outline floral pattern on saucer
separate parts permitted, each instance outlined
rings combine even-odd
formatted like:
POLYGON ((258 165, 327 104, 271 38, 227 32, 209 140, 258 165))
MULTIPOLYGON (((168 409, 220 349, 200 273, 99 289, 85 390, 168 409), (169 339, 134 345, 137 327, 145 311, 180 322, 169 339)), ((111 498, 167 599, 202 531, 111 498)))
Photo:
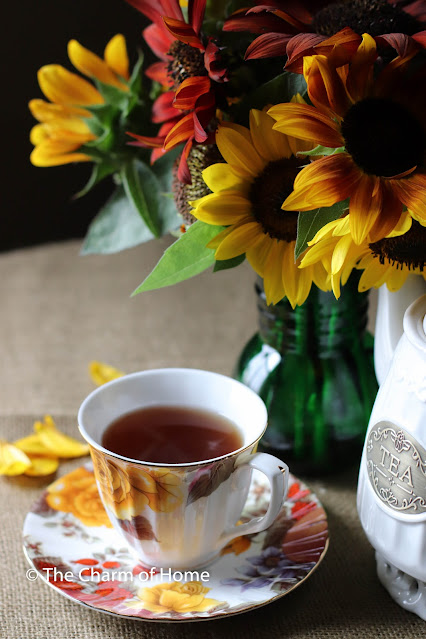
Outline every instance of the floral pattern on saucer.
MULTIPOLYGON (((117 615, 156 621, 186 621, 208 619, 243 612, 268 603, 292 590, 307 578, 323 558, 328 546, 328 528, 326 515, 317 497, 299 480, 290 475, 288 496, 278 517, 269 529, 261 533, 235 538, 223 549, 221 558, 204 569, 185 573, 144 567, 132 554, 121 538, 111 527, 102 508, 91 466, 84 466, 55 481, 34 504, 24 523, 24 548, 26 556, 41 578, 64 595, 86 606, 117 615)), ((270 492, 266 478, 255 470, 250 491, 241 522, 266 513, 270 492)))

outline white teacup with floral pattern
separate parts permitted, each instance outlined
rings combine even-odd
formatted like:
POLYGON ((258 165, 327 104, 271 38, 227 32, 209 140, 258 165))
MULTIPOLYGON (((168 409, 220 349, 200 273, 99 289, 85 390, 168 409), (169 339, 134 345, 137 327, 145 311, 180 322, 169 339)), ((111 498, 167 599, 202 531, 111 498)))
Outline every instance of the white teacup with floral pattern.
POLYGON ((269 454, 254 452, 267 426, 267 412, 263 401, 252 390, 233 379, 208 371, 178 368, 143 371, 124 376, 102 386, 89 395, 81 406, 78 417, 80 432, 90 446, 98 488, 107 513, 113 525, 145 565, 173 569, 193 569, 208 564, 220 554, 221 549, 235 537, 259 532, 269 527, 279 512, 287 493, 288 468, 285 463, 269 454), (174 464, 151 463, 127 458, 107 450, 101 445, 103 433, 110 423, 126 413, 145 407, 167 405, 207 410, 222 415, 237 425, 244 441, 239 449, 215 458, 192 463, 174 464), (239 522, 250 486, 253 468, 265 474, 271 485, 271 498, 266 514, 246 522, 239 522))

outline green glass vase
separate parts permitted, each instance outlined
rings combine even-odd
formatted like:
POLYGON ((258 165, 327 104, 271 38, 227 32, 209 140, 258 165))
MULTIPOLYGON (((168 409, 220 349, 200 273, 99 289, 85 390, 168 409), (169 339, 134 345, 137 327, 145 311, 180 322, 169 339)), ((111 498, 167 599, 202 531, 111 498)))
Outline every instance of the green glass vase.
POLYGON ((313 287, 305 303, 295 309, 285 300, 274 306, 267 306, 261 279, 256 283, 259 317, 259 330, 245 346, 237 362, 235 377, 260 395, 268 408, 268 426, 259 448, 282 458, 295 473, 319 475, 332 472, 359 461, 370 414, 378 388, 374 370, 372 335, 366 332, 368 307, 368 293, 358 293, 359 274, 355 273, 351 276, 338 301, 333 295, 313 287))

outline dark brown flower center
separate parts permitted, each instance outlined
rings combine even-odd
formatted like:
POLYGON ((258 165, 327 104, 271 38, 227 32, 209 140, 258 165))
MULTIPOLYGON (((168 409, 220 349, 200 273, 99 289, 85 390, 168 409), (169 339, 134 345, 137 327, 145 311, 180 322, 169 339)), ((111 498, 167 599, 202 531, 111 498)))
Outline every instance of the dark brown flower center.
POLYGON ((383 239, 369 245, 370 249, 375 256, 379 258, 381 264, 391 264, 401 268, 404 265, 410 269, 419 269, 423 271, 426 265, 426 228, 413 220, 412 226, 408 232, 403 235, 395 237, 383 239))
POLYGON ((395 176, 423 163, 425 150, 425 134, 419 121, 402 105, 389 99, 375 98, 367 98, 354 104, 346 114, 341 126, 341 131, 345 141, 346 149, 356 163, 365 173, 385 177, 395 176))
POLYGON ((402 33, 411 35, 421 30, 422 26, 415 18, 401 9, 399 5, 390 3, 385 0, 348 0, 344 2, 339 2, 328 5, 321 10, 314 16, 312 25, 315 32, 325 36, 331 36, 347 26, 351 28, 358 34, 368 33, 373 36, 389 33, 402 33))
POLYGON ((173 168, 172 189, 177 210, 187 225, 190 225, 197 220, 191 213, 191 207, 188 202, 198 199, 212 193, 202 178, 202 171, 210 165, 224 161, 216 145, 199 145, 193 146, 189 155, 187 162, 191 178, 191 184, 186 184, 180 181, 177 176, 177 170, 179 159, 177 159, 173 168))
POLYGON ((300 168, 306 162, 294 157, 290 157, 270 162, 260 174, 253 181, 249 195, 252 206, 253 215, 266 234, 273 238, 290 242, 295 240, 297 235, 297 228, 298 212, 281 210, 282 203, 292 191, 295 178, 300 168))
POLYGON ((169 77, 174 81, 174 88, 177 88, 186 78, 197 76, 207 75, 207 71, 204 64, 204 54, 198 49, 189 45, 179 41, 174 41, 171 46, 168 55, 172 57, 168 64, 167 70, 169 77))

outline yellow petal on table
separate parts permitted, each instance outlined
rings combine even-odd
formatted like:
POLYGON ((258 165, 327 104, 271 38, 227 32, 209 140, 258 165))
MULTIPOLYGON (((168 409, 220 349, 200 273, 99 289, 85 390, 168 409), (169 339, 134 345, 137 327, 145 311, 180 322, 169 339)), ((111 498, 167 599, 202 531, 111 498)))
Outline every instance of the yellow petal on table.
POLYGON ((47 457, 53 457, 55 456, 51 449, 47 448, 42 442, 38 433, 34 433, 26 437, 16 440, 12 444, 21 450, 28 455, 39 455, 47 457))
POLYGON ((45 446, 47 448, 59 457, 66 458, 70 458, 83 456, 89 454, 89 448, 87 444, 84 444, 75 439, 64 434, 56 428, 56 426, 53 420, 50 416, 45 416, 44 422, 35 422, 34 429, 39 436, 41 441, 45 446))
POLYGON ((25 470, 23 474, 30 476, 45 476, 53 474, 57 469, 59 465, 59 459, 56 457, 30 456, 31 463, 30 467, 25 470))
POLYGON ((12 444, 5 441, 0 441, 0 475, 15 476, 21 474, 31 466, 31 462, 28 456, 21 450, 12 444))
POLYGON ((117 369, 110 365, 97 361, 93 361, 89 363, 89 373, 93 381, 96 385, 100 386, 108 382, 118 378, 124 376, 125 373, 118 369, 117 369))

